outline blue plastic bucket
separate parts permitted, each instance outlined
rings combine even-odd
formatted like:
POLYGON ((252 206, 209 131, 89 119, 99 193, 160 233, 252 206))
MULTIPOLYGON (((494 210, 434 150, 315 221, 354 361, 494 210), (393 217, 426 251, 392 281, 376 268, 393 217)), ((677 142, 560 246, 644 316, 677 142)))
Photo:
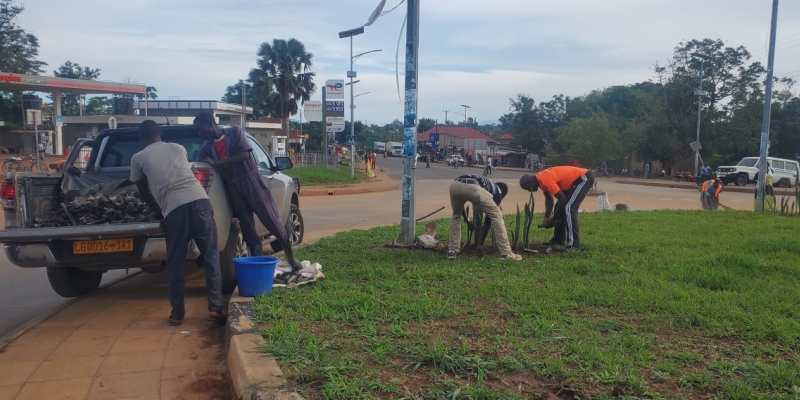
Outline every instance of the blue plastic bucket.
POLYGON ((271 256, 253 256, 251 257, 242 257, 234 259, 239 294, 244 297, 254 297, 260 295, 270 294, 272 288, 276 266, 279 261, 278 258, 271 256))

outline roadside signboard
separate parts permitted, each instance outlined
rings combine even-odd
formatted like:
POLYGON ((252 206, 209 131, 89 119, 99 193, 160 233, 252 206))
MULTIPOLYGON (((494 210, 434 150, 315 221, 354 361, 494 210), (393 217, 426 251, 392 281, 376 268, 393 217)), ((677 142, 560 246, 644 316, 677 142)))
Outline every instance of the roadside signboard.
POLYGON ((306 121, 313 122, 322 122, 322 102, 318 101, 305 101, 304 104, 304 114, 303 116, 306 121))
POLYGON ((336 79, 326 81, 325 87, 326 101, 337 100, 344 100, 344 80, 334 80, 336 79))
POLYGON ((326 101, 325 110, 327 116, 338 117, 344 117, 344 101, 326 101))
POLYGON ((344 117, 332 117, 328 116, 330 117, 326 117, 326 131, 330 133, 331 132, 340 132, 344 131, 345 127, 345 121, 344 117))
POLYGON ((430 135, 429 133, 429 138, 431 147, 435 149, 439 147, 439 142, 440 134, 436 133, 431 133, 430 135))
POLYGON ((702 146, 699 141, 695 141, 690 143, 690 148, 694 151, 696 152, 702 149, 702 146))
POLYGON ((355 135, 347 135, 346 139, 346 143, 351 146, 356 144, 357 140, 357 136, 355 135))

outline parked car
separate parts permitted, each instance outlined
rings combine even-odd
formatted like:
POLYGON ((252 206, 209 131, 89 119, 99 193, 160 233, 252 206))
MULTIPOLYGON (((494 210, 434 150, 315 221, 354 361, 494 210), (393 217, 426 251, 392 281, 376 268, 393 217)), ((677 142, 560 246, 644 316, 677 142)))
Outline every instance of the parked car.
MULTIPOLYGON (((738 186, 743 186, 756 181, 759 169, 758 162, 760 157, 745 157, 736 166, 721 166, 717 168, 717 175, 724 184, 734 183, 738 186)), ((768 157, 768 162, 773 171, 773 186, 783 188, 787 188, 795 184, 800 166, 797 160, 784 159, 768 157)))
MULTIPOLYGON (((166 243, 159 222, 118 223, 90 225, 39 227, 50 211, 64 203, 65 193, 111 182, 119 182, 129 178, 131 157, 142 149, 136 128, 104 130, 94 139, 78 139, 59 173, 9 172, 2 182, 0 193, 5 219, 5 230, 0 231, 0 238, 8 258, 15 265, 25 268, 46 268, 51 287, 61 296, 73 298, 98 289, 103 273, 112 269, 142 268, 147 273, 164 271, 166 256, 166 243), (83 148, 89 148, 90 152, 85 168, 76 164, 83 148), (104 245, 112 241, 125 245, 104 245)), ((193 162, 204 141, 192 126, 163 126, 162 141, 184 145, 195 175, 207 192, 214 211, 217 228, 223 291, 230 292, 236 287, 236 274, 232 259, 248 254, 238 223, 233 217, 229 197, 222 178, 213 167, 203 162, 193 162)), ((246 138, 253 149, 252 154, 278 208, 283 224, 287 226, 292 244, 301 244, 304 233, 304 224, 299 205, 299 182, 279 171, 292 168, 291 159, 286 157, 271 158, 252 136, 246 138)), ((276 240, 260 222, 255 220, 264 246, 276 240)), ((186 260, 195 260, 201 255, 192 242, 186 260)))
POLYGON ((447 162, 449 166, 454 166, 456 162, 460 167, 460 165, 464 165, 465 161, 461 156, 456 155, 448 157, 447 162))

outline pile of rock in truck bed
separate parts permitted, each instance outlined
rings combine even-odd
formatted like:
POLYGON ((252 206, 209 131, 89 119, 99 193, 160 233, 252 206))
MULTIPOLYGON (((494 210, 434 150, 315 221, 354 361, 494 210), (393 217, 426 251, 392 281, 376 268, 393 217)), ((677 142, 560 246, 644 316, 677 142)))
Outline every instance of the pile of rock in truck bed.
POLYGON ((92 189, 82 195, 67 196, 70 200, 61 203, 53 210, 48 213, 47 219, 36 219, 33 227, 56 227, 103 224, 108 223, 114 224, 144 222, 158 221, 160 217, 159 213, 151 209, 145 201, 141 199, 136 191, 131 189, 106 195, 96 190, 92 189))

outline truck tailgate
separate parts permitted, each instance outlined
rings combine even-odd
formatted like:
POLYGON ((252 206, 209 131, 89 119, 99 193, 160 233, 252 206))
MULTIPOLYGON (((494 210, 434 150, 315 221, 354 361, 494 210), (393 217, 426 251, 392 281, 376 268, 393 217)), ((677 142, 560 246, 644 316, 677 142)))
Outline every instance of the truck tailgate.
POLYGON ((159 222, 147 222, 145 223, 109 224, 99 225, 91 225, 45 228, 19 229, 0 230, 0 243, 22 243, 45 242, 52 240, 69 239, 96 239, 135 236, 140 236, 150 234, 154 234, 162 232, 159 222))

